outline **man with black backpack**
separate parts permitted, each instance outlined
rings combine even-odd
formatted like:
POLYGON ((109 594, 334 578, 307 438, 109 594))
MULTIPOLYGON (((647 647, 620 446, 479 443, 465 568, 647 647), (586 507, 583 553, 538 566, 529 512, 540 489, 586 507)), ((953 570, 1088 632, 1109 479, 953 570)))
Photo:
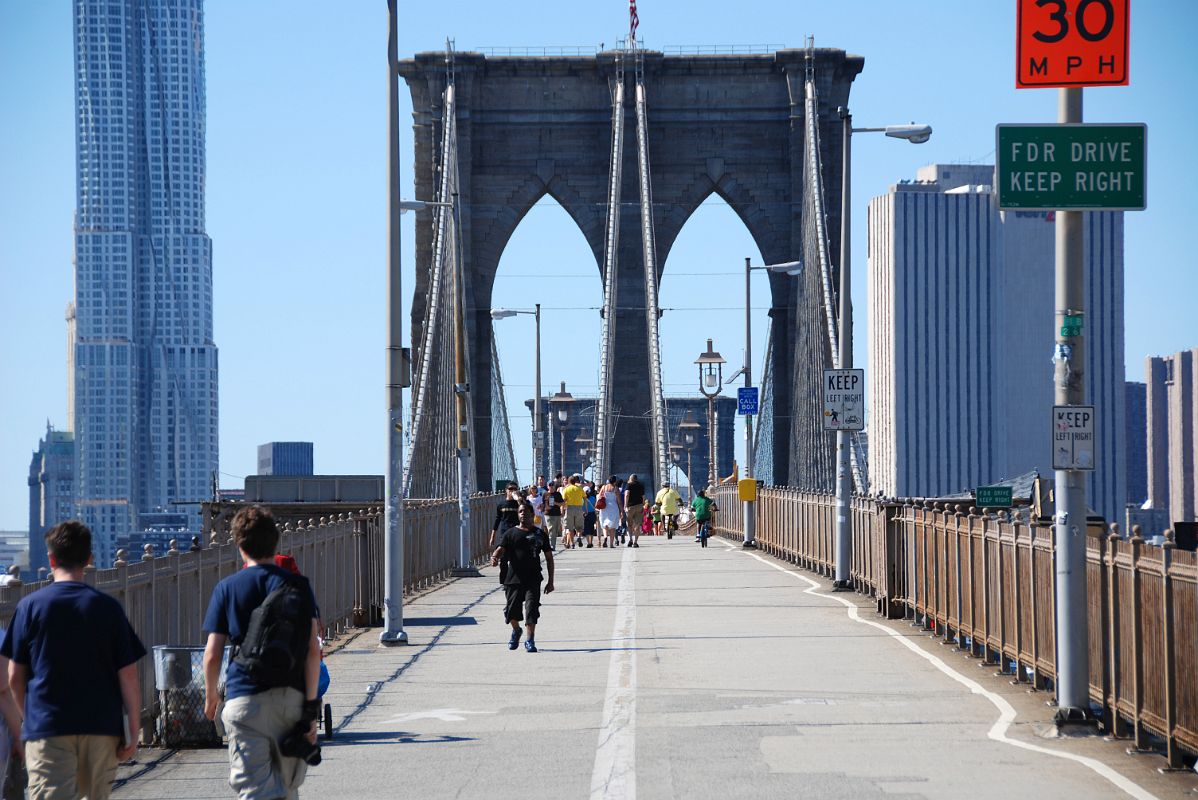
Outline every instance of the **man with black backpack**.
POLYGON ((204 657, 206 717, 215 719, 219 699, 217 685, 226 640, 235 648, 226 673, 225 701, 222 718, 229 741, 230 785, 242 800, 276 800, 297 798, 308 765, 320 763, 319 748, 315 745, 320 706, 317 694, 319 676, 318 609, 307 579, 276 566, 274 559, 280 533, 270 512, 255 506, 240 510, 232 521, 232 534, 247 567, 220 581, 213 591, 203 628, 209 634, 204 657))

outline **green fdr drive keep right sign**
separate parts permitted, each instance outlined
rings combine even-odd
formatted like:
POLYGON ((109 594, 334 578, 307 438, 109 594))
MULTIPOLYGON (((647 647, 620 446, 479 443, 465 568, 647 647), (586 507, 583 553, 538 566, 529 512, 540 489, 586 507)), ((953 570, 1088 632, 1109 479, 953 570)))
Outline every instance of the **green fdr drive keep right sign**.
POLYGON ((1142 124, 1081 124, 999 124, 996 129, 997 177, 1000 210, 1143 210, 1146 206, 1146 126, 1142 124))

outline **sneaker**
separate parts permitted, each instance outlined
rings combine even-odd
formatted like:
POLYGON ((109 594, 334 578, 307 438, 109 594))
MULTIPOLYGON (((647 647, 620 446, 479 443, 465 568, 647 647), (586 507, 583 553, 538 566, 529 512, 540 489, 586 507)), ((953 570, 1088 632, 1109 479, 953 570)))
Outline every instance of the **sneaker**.
POLYGON ((633 543, 631 546, 635 548, 639 548, 639 543, 633 543))
POLYGON ((518 629, 511 634, 508 646, 509 646, 509 650, 513 650, 517 649, 521 637, 521 633, 518 629))
POLYGON ((593 543, 588 543, 587 546, 587 548, 593 548, 593 543))
POLYGON ((535 644, 534 640, 530 639, 526 641, 524 645, 527 652, 532 653, 538 652, 537 648, 535 644))

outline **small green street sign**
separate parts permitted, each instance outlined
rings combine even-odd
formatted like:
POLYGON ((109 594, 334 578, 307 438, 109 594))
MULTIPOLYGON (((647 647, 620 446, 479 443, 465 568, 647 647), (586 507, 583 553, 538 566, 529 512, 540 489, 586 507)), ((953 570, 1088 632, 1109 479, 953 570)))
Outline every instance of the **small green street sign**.
POLYGON ((1065 316, 1060 335, 1063 337, 1075 337, 1082 335, 1083 323, 1083 316, 1065 316))
POLYGON ((983 486, 976 489, 976 506, 980 508, 1008 508, 1012 506, 1012 499, 1013 491, 1011 486, 983 486))
POLYGON ((997 181, 999 209, 1040 210, 1143 210, 1146 206, 1146 126, 1142 124, 1080 124, 1001 124, 996 127, 997 181))

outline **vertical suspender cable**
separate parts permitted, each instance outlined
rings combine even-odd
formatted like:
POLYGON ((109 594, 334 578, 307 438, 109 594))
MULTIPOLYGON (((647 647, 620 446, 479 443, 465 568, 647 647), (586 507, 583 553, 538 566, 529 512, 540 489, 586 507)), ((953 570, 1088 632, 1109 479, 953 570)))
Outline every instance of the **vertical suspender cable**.
POLYGON ((624 123, 624 89, 622 55, 618 55, 612 117, 611 159, 609 171, 608 211, 606 227, 604 271, 604 307, 602 323, 602 344, 600 362, 599 399, 595 417, 596 475, 603 476, 609 475, 611 447, 610 441, 614 433, 611 417, 611 386, 614 375, 613 356, 615 343, 617 295, 616 284, 620 218, 624 123))
POLYGON ((660 486, 669 479, 669 454, 666 430, 665 406, 661 370, 659 330, 658 289, 651 187, 651 175, 647 142, 647 118, 643 72, 638 59, 636 95, 637 135, 642 231, 649 352, 651 408, 656 464, 656 485, 660 486))
MULTIPOLYGON (((806 81, 806 158, 809 186, 816 207, 814 217, 817 235, 817 248, 823 294, 824 313, 833 368, 839 368, 839 331, 831 275, 831 264, 828 249, 821 156, 818 126, 818 105, 813 74, 809 72, 806 81)), ((850 450, 854 480, 859 492, 866 490, 864 457, 860 450, 860 441, 854 432, 851 436, 852 446, 850 450)))
MULTIPOLYGON (((410 433, 410 446, 406 453, 404 496, 411 496, 413 477, 413 462, 419 456, 429 459, 432 455, 425 444, 429 430, 427 424, 429 404, 437 401, 429 395, 433 390, 430 379, 432 362, 437 356, 436 340, 441 323, 441 300, 450 209, 437 205, 434 209, 435 228, 434 243, 421 346, 419 377, 413 392, 415 400, 410 433)), ((455 104, 453 86, 446 88, 442 127, 442 140, 440 166, 440 184, 435 201, 445 202, 450 192, 451 162, 451 130, 455 104)))

